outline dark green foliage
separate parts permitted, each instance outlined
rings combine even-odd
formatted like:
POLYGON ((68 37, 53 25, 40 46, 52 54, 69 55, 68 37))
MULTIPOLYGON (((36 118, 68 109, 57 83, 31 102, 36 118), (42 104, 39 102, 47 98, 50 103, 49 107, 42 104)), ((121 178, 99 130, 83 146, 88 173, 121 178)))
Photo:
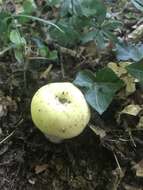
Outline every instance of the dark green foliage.
POLYGON ((105 69, 102 69, 96 73, 95 74, 90 71, 87 70, 79 72, 77 75, 75 80, 74 81, 75 84, 83 88, 84 93, 87 101, 99 114, 101 114, 107 109, 113 98, 115 94, 124 84, 115 74, 112 70, 108 68, 103 68, 105 69))

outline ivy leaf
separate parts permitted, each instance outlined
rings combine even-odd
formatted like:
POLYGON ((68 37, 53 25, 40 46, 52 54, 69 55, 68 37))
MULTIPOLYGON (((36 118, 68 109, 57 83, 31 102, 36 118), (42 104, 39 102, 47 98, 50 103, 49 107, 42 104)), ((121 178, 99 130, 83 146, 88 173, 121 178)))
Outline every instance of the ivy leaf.
POLYGON ((98 48, 103 49, 106 47, 105 37, 102 30, 97 30, 95 31, 91 31, 83 36, 81 39, 81 40, 83 44, 87 43, 91 41, 95 41, 98 47, 98 48))
POLYGON ((77 86, 88 88, 86 89, 92 88, 92 84, 93 85, 95 80, 95 76, 92 72, 88 70, 83 70, 85 71, 80 71, 77 75, 75 81, 74 79, 74 84, 79 85, 77 86))
POLYGON ((88 103, 100 114, 101 114, 107 109, 113 98, 116 92, 124 85, 123 81, 119 79, 115 73, 110 69, 108 68, 104 68, 96 73, 96 75, 90 71, 87 70, 79 72, 77 75, 76 79, 74 81, 75 84, 83 88, 84 90, 85 97, 88 103))
POLYGON ((58 54, 56 50, 53 50, 53 51, 49 49, 47 45, 45 45, 43 41, 39 38, 33 37, 32 39, 33 41, 36 45, 38 49, 38 51, 40 55, 40 56, 48 58, 49 60, 53 60, 53 61, 57 59, 58 58, 58 54))
POLYGON ((107 13, 106 7, 103 2, 102 0, 87 0, 89 1, 83 0, 82 5, 82 11, 84 16, 89 17, 96 17, 97 21, 100 23, 102 23, 104 20, 106 16, 106 11, 107 13))
POLYGON ((131 1, 138 10, 143 11, 143 0, 131 0, 131 1))
POLYGON ((135 45, 131 44, 119 43, 121 44, 117 44, 116 47, 117 59, 120 60, 126 61, 129 60, 138 61, 142 59, 143 57, 143 44, 137 44, 135 45))
POLYGON ((55 28, 51 28, 50 33, 51 38, 52 38, 60 44, 60 45, 65 46, 72 46, 78 43, 80 39, 80 35, 78 31, 76 31, 70 22, 69 20, 68 23, 66 19, 61 19, 57 24, 58 28, 59 26, 60 28, 63 32, 60 31, 55 28))
POLYGON ((100 114, 101 114, 107 109, 113 98, 115 93, 114 90, 115 92, 116 85, 110 84, 105 84, 95 83, 95 84, 92 89, 89 89, 85 95, 85 97, 87 101, 91 106, 92 107, 100 114))
POLYGON ((143 83, 143 60, 140 61, 135 63, 134 63, 126 67, 129 73, 136 78, 142 83, 143 83))
POLYGON ((46 3, 47 1, 47 5, 51 6, 51 7, 61 3, 62 0, 47 0, 46 3))
POLYGON ((111 20, 111 21, 106 20, 99 26, 101 27, 97 26, 93 31, 90 31, 84 35, 81 39, 82 43, 88 43, 90 41, 95 41, 98 47, 98 48, 102 49, 106 48, 107 44, 109 43, 107 43, 110 39, 112 42, 116 42, 118 41, 116 36, 115 36, 113 32, 116 28, 121 26, 121 23, 119 21, 115 21, 111 20))
POLYGON ((103 24, 102 23, 102 28, 103 30, 112 31, 118 28, 118 27, 122 27, 122 23, 120 21, 109 19, 110 20, 105 20, 103 24))
POLYGON ((61 16, 63 17, 68 15, 69 14, 74 15, 72 14, 78 15, 82 15, 81 4, 81 0, 64 0, 62 4, 61 11, 61 16))

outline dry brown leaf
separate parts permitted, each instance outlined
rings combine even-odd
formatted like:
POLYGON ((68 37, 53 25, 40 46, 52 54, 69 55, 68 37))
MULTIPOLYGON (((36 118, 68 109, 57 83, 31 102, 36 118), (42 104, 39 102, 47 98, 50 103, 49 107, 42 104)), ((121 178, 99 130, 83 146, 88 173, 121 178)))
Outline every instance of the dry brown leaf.
POLYGON ((127 115, 137 116, 142 109, 139 105, 131 104, 129 105, 128 105, 119 113, 122 114, 129 114, 127 115))
MULTIPOLYGON (((118 77, 121 77, 122 75, 127 73, 127 70, 125 69, 125 65, 114 63, 116 62, 109 62, 108 65, 109 68, 113 70, 118 77)), ((130 65, 126 63, 128 63, 129 62, 125 62, 127 67, 127 65, 130 65)))
POLYGON ((90 126, 90 127, 93 131, 95 134, 100 136, 100 138, 102 138, 106 136, 106 131, 103 129, 97 126, 91 125, 90 126))
POLYGON ((143 177, 143 160, 142 160, 139 162, 134 166, 133 165, 133 170, 134 168, 136 172, 136 176, 139 177, 143 177))
POLYGON ((85 57, 92 58, 93 59, 97 58, 97 48, 95 43, 94 42, 90 42, 86 44, 85 47, 86 47, 85 50, 85 57))
POLYGON ((33 185, 35 184, 36 180, 34 179, 28 179, 28 182, 33 185))
POLYGON ((41 73, 40 78, 41 79, 48 79, 49 74, 52 68, 52 64, 50 64, 47 69, 43 72, 41 73))
POLYGON ((142 39, 143 35, 143 24, 142 24, 136 28, 133 32, 128 35, 128 37, 130 40, 137 41, 141 39, 142 39))
POLYGON ((143 116, 141 116, 137 125, 137 128, 143 128, 143 116))
POLYGON ((125 96, 129 96, 131 94, 135 92, 136 88, 135 83, 136 83, 136 79, 129 74, 126 69, 127 66, 131 64, 131 62, 121 62, 117 63, 113 62, 109 62, 108 65, 109 68, 113 70, 118 77, 123 80, 126 86, 125 89, 125 96))
POLYGON ((36 174, 39 174, 45 171, 46 169, 47 171, 48 165, 49 164, 44 164, 40 165, 36 165, 34 169, 36 174))
POLYGON ((0 104, 0 118, 7 115, 7 109, 4 105, 0 104))
POLYGON ((143 190, 143 189, 139 187, 135 187, 127 184, 124 184, 124 186, 125 190, 143 190))
POLYGON ((127 96, 128 96, 136 91, 135 79, 130 75, 129 74, 125 76, 122 78, 122 79, 126 85, 126 89, 125 87, 126 91, 125 89, 126 95, 127 96))

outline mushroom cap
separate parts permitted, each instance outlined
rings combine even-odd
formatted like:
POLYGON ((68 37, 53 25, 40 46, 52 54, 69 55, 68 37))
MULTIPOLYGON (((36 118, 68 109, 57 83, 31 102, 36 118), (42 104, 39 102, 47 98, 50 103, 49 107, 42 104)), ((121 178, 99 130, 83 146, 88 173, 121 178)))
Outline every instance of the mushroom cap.
POLYGON ((59 139, 66 139, 74 137, 80 134, 84 129, 88 123, 90 119, 90 110, 88 105, 84 97, 84 96, 80 90, 70 82, 63 82, 59 83, 51 83, 44 86, 39 89, 35 94, 32 99, 31 106, 31 111, 32 119, 34 123, 44 134, 48 136, 52 136, 59 139))

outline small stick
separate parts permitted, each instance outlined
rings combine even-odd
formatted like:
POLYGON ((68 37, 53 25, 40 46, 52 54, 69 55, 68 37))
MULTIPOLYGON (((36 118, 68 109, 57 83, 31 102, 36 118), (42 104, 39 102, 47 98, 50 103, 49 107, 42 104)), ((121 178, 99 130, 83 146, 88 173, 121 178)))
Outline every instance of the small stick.
POLYGON ((123 173, 123 172, 120 165, 117 157, 115 153, 116 152, 113 152, 115 160, 119 169, 121 176, 123 173))
POLYGON ((133 138, 132 133, 130 129, 128 129, 128 133, 131 141, 132 142, 134 147, 136 147, 136 144, 133 138))
POLYGON ((62 55, 60 55, 60 63, 61 67, 62 77, 65 78, 65 72, 64 68, 63 59, 62 55))
POLYGON ((15 132, 17 128, 23 121, 23 119, 21 119, 16 125, 16 129, 13 131, 1 141, 0 140, 0 145, 1 145, 11 137, 15 132))
POLYGON ((50 72, 53 66, 51 63, 46 70, 41 74, 40 79, 43 79, 41 78, 45 79, 49 76, 48 75, 50 72))

